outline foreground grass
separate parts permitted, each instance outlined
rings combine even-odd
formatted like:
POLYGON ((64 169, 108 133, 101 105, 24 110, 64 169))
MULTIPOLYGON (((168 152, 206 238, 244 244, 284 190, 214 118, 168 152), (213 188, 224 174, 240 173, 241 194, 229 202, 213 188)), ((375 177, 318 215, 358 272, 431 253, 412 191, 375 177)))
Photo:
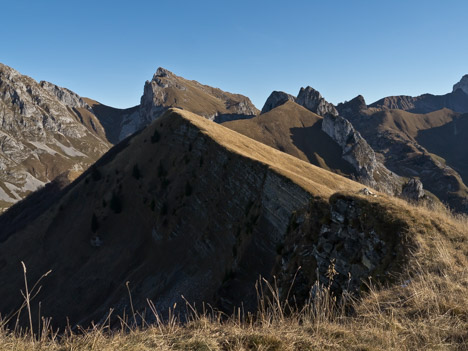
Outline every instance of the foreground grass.
POLYGON ((272 287, 272 293, 264 297, 256 315, 245 316, 240 312, 228 317, 215 312, 200 315, 193 311, 187 323, 181 323, 174 318, 150 325, 134 327, 128 326, 130 318, 117 329, 104 326, 97 326, 86 331, 70 332, 59 335, 46 328, 33 338, 28 332, 11 331, 0 327, 0 350, 192 350, 196 351, 209 350, 430 350, 468 350, 468 218, 461 216, 455 216, 442 208, 432 209, 421 207, 415 208, 401 201, 402 210, 415 211, 422 218, 421 223, 430 229, 414 233, 418 248, 413 254, 407 269, 399 278, 399 283, 385 287, 377 287, 370 281, 368 290, 359 299, 345 295, 337 301, 326 286, 317 286, 316 293, 305 307, 299 310, 281 302, 272 287))

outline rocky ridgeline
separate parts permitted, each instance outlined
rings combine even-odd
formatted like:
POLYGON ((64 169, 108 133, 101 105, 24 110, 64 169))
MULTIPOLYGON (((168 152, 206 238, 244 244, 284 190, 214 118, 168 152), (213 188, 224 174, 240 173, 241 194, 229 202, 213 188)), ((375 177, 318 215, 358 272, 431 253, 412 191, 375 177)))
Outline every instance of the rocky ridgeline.
MULTIPOLYGON (((322 117, 323 117, 322 130, 336 142, 342 148, 342 158, 353 166, 357 174, 357 180, 362 183, 384 192, 395 195, 399 195, 402 189, 403 181, 399 176, 389 170, 380 162, 376 158, 375 152, 361 135, 347 119, 342 117, 334 105, 326 101, 319 92, 309 86, 305 88, 301 88, 296 99, 287 93, 274 91, 267 100, 262 110, 263 113, 281 105, 288 101, 293 101, 322 117)), ((365 102, 363 96, 359 96, 348 103, 337 106, 343 113, 350 114, 358 114, 366 108, 365 102)))
POLYGON ((171 107, 176 107, 192 112, 219 123, 230 120, 250 118, 260 113, 247 97, 237 94, 228 93, 216 88, 201 84, 195 81, 190 81, 178 76, 166 69, 159 67, 153 76, 152 81, 146 81, 140 103, 136 110, 132 109, 125 113, 113 123, 105 123, 109 129, 113 129, 112 134, 117 135, 112 140, 120 141, 149 125, 154 120, 158 118, 171 107))
POLYGON ((362 183, 389 194, 395 195, 399 195, 401 192, 403 181, 399 176, 389 170, 380 162, 376 158, 375 152, 348 120, 340 116, 326 115, 323 120, 322 125, 322 130, 334 140, 343 149, 342 157, 354 167, 358 175, 357 180, 362 183))
POLYGON ((144 92, 141 98, 139 117, 138 123, 135 123, 136 128, 141 128, 160 116, 171 107, 178 107, 198 114, 216 122, 222 122, 234 119, 246 118, 250 118, 258 114, 259 112, 247 97, 237 94, 233 94, 222 91, 222 90, 201 84, 195 81, 189 81, 172 73, 172 72, 160 67, 154 75, 152 80, 145 83, 144 92))
POLYGON ((369 105, 369 107, 386 110, 391 109, 398 109, 415 113, 430 113, 445 108, 451 109, 453 111, 461 113, 468 113, 468 75, 465 75, 461 80, 453 86, 453 92, 443 95, 424 94, 416 97, 408 96, 391 96, 383 98, 369 105))
POLYGON ((321 116, 330 114, 335 116, 339 114, 334 105, 326 101, 318 91, 309 86, 305 88, 301 88, 297 97, 291 95, 280 91, 275 91, 271 93, 264 105, 261 112, 263 114, 289 101, 292 101, 321 116))
POLYGON ((75 93, 47 82, 39 83, 7 66, 0 64, 0 171, 0 210, 4 209, 51 180, 63 172, 72 170, 79 172, 85 169, 102 155, 110 147, 104 136, 104 131, 98 120, 91 112, 89 106, 75 93))
POLYGON ((453 92, 454 92, 459 89, 463 91, 464 93, 468 95, 468 75, 464 75, 460 81, 453 86, 453 92))
POLYGON ((328 115, 337 116, 338 112, 333 104, 327 102, 318 91, 309 86, 305 88, 301 88, 297 97, 296 102, 300 105, 313 112, 320 116, 324 116, 328 115))
POLYGON ((73 108, 84 108, 90 111, 92 110, 90 106, 77 94, 70 90, 56 85, 52 83, 44 81, 41 81, 39 84, 42 88, 46 90, 50 93, 56 96, 59 101, 66 106, 73 108))

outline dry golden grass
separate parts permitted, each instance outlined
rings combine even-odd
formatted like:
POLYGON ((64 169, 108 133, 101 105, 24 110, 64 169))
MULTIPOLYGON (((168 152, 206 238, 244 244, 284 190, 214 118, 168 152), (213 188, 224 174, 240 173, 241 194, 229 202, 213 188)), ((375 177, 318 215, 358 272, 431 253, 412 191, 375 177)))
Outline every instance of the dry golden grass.
POLYGON ((188 122, 194 125, 203 133, 214 140, 226 149, 235 153, 267 165, 274 171, 290 179, 314 195, 328 197, 338 191, 357 191, 363 188, 362 184, 357 183, 292 156, 272 148, 260 142, 254 140, 227 128, 222 128, 217 124, 207 120, 193 113, 187 111, 176 109, 172 109, 174 115, 167 115, 173 118, 182 117, 184 123, 188 122))
POLYGON ((354 173, 353 167, 346 161, 342 160, 342 150, 321 128, 323 118, 295 103, 290 100, 284 104, 266 113, 262 114, 250 119, 243 119, 225 122, 222 125, 237 132, 262 143, 320 167, 341 174, 349 175, 354 173))

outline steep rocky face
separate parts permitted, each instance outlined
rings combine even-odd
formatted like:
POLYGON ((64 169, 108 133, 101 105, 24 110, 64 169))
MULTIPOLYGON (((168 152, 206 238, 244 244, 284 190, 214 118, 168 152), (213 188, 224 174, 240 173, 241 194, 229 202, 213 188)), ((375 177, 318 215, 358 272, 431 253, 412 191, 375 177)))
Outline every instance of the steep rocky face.
POLYGON ((39 84, 42 88, 46 90, 50 93, 56 96, 59 101, 66 106, 70 107, 83 108, 91 110, 90 106, 85 102, 85 100, 75 93, 66 88, 60 87, 52 83, 44 81, 41 81, 39 84))
POLYGON ((404 266, 410 251, 415 248, 415 244, 407 234, 410 230, 407 220, 395 205, 383 205, 377 197, 365 197, 352 194, 335 194, 327 203, 313 202, 293 216, 288 234, 281 251, 282 259, 275 268, 280 289, 285 296, 291 286, 295 287, 295 301, 301 302, 306 301, 314 292, 313 288, 316 281, 325 286, 329 286, 338 296, 344 291, 355 293, 363 289, 371 277, 375 281, 388 281, 390 272, 399 272, 404 266))
POLYGON ((338 111, 336 109, 333 104, 327 102, 318 91, 309 86, 305 88, 301 88, 297 97, 296 102, 301 105, 313 112, 323 117, 328 114, 336 116, 338 115, 338 111))
MULTIPOLYGON (((352 165, 357 175, 357 180, 362 183, 373 187, 381 191, 391 194, 397 195, 401 193, 402 179, 396 174, 388 170, 381 162, 376 159, 374 151, 348 120, 340 116, 338 111, 333 104, 327 102, 318 91, 310 87, 300 89, 296 102, 308 109, 324 117, 322 124, 322 131, 331 137, 340 147, 342 151, 342 158, 352 165)), ((364 100, 362 96, 358 96, 350 102, 340 106, 341 111, 347 114, 355 114, 366 109, 364 100)))
POLYGON ((437 196, 441 200, 457 211, 468 212, 468 189, 466 185, 468 178, 468 170, 465 150, 468 127, 468 115, 460 115, 447 109, 441 110, 427 114, 414 114, 399 110, 390 110, 378 111, 371 109, 349 118, 353 125, 362 135, 375 151, 377 156, 391 171, 408 178, 418 177, 426 189, 437 196))
POLYGON ((388 170, 381 162, 377 161, 374 151, 348 120, 340 116, 334 116, 329 114, 324 117, 322 125, 322 130, 332 138, 342 149, 342 157, 352 165, 356 169, 358 176, 358 181, 390 194, 398 194, 401 192, 402 180, 399 176, 388 170))
POLYGON ((261 114, 268 112, 277 107, 281 105, 282 105, 288 101, 292 101, 295 102, 296 98, 293 96, 284 92, 278 91, 273 91, 268 98, 265 103, 261 111, 261 114))
POLYGON ((464 93, 468 95, 468 75, 464 75, 460 81, 453 86, 453 92, 454 92, 459 89, 461 89, 464 93))
POLYGON ((108 150, 109 144, 105 137, 104 130, 86 103, 73 92, 46 82, 38 83, 32 79, 22 75, 10 67, 0 64, 0 170, 0 212, 65 171, 81 172, 108 150))
POLYGON ((179 77, 164 68, 158 68, 151 81, 146 82, 143 95, 141 99, 140 117, 144 125, 158 117, 170 107, 175 107, 184 109, 198 114, 204 117, 217 122, 221 122, 234 119, 245 118, 250 118, 258 114, 259 112, 247 97, 237 94, 228 93, 221 90, 179 77))

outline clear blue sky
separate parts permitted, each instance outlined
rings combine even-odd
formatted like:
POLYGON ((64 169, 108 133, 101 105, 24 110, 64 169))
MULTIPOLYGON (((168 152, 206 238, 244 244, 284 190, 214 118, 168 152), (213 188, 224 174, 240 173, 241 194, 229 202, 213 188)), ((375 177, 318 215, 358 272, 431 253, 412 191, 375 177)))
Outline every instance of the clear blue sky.
POLYGON ((162 66, 179 75, 229 91, 245 94, 260 108, 272 90, 282 90, 296 95, 301 86, 310 85, 320 91, 331 102, 338 103, 362 93, 368 103, 388 95, 402 94, 415 95, 427 92, 438 94, 449 92, 461 76, 468 73, 468 0, 385 1, 375 0, 265 1, 261 0, 171 1, 118 1, 13 0, 1 2, 1 28, 0 61, 37 80, 47 80, 112 106, 129 107, 138 104, 145 81, 151 79, 157 67, 162 66))

